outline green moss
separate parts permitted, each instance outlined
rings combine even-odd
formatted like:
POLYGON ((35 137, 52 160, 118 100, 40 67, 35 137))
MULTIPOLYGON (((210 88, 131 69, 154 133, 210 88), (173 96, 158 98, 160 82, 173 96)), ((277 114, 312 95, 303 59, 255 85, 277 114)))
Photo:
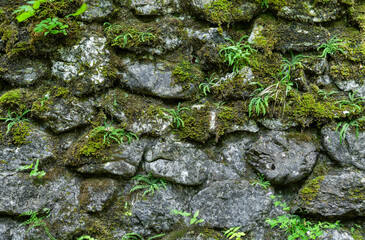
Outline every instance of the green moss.
POLYGON ((102 150, 104 150, 108 145, 105 143, 104 142, 102 137, 100 136, 92 136, 94 137, 89 137, 87 141, 82 145, 78 153, 81 156, 91 157, 92 156, 102 156, 102 150))
POLYGON ((324 179, 326 177, 322 176, 320 176, 306 182, 305 186, 300 190, 299 194, 303 201, 308 202, 314 200, 320 188, 320 184, 324 179))
POLYGON ((203 106, 203 107, 189 111, 185 111, 181 114, 181 118, 183 119, 185 127, 180 127, 177 131, 178 136, 182 139, 187 139, 196 141, 201 142, 205 142, 210 136, 209 132, 210 122, 210 115, 209 108, 205 106, 203 106))
POLYGON ((28 122, 21 122, 16 124, 11 128, 10 132, 12 139, 13 144, 17 145, 21 145, 27 143, 26 139, 30 132, 30 127, 28 122))
POLYGON ((330 71, 331 76, 336 79, 338 79, 342 81, 347 81, 354 80, 354 81, 362 84, 363 82, 363 77, 365 74, 365 68, 360 64, 355 65, 355 64, 348 62, 343 62, 342 64, 336 65, 331 66, 330 71))
POLYGON ((286 134, 286 136, 288 139, 292 139, 302 142, 313 142, 313 138, 311 134, 306 133, 302 132, 290 132, 286 134))
POLYGON ((225 134, 227 130, 231 128, 234 125, 241 126, 247 123, 248 118, 247 113, 247 108, 246 103, 241 101, 236 101, 238 102, 233 103, 233 107, 223 107, 218 110, 217 117, 217 124, 216 141, 218 141, 219 137, 225 134))
POLYGON ((217 0, 209 3, 205 5, 204 10, 205 15, 207 16, 207 20, 211 22, 220 26, 224 23, 230 24, 238 20, 241 14, 241 12, 237 5, 238 1, 234 0, 217 0))
POLYGON ((365 199, 365 187, 361 187, 363 188, 357 188, 349 189, 348 194, 349 198, 355 200, 357 200, 363 202, 365 199))
POLYGON ((20 89, 14 89, 16 90, 11 90, 3 94, 0 98, 0 104, 6 108, 17 109, 23 110, 27 107, 26 106, 23 102, 26 94, 25 94, 24 90, 20 89))
POLYGON ((177 65, 172 72, 173 80, 174 80, 174 84, 180 84, 182 85, 184 89, 189 89, 192 83, 199 83, 203 77, 201 71, 195 66, 189 62, 187 61, 183 61, 177 65))

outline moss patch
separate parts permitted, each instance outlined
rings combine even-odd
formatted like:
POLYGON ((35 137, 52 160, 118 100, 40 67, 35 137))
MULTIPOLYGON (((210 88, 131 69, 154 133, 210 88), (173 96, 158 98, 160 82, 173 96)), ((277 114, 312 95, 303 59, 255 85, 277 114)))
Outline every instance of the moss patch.
POLYGON ((300 190, 299 194, 301 198, 303 201, 308 202, 314 200, 320 188, 320 183, 324 180, 325 176, 319 176, 307 182, 306 183, 304 187, 300 190))

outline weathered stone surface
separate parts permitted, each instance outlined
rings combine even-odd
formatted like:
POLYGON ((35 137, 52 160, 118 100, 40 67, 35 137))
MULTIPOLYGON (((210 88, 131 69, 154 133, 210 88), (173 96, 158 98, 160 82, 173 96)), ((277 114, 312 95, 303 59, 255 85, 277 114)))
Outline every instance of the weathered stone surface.
POLYGON ((264 119, 259 119, 258 122, 265 126, 267 129, 281 131, 287 130, 291 128, 296 127, 298 124, 292 121, 284 122, 283 121, 279 119, 275 119, 263 118, 264 119))
POLYGON ((3 218, 1 219, 0 220, 0 240, 10 240, 8 239, 15 240, 21 240, 25 239, 25 235, 26 227, 24 226, 19 226, 19 222, 9 219, 5 219, 3 218))
POLYGON ((93 102, 89 100, 83 101, 76 99, 72 99, 72 101, 61 98, 54 100, 53 104, 49 105, 45 111, 39 111, 35 112, 36 117, 44 121, 47 128, 56 133, 66 132, 77 127, 81 127, 87 125, 91 119, 94 113, 93 106, 93 102))
POLYGON ((304 186, 299 192, 300 196, 300 207, 311 214, 319 214, 328 217, 352 217, 365 216, 365 199, 364 195, 365 189, 365 173, 362 171, 356 171, 349 169, 337 170, 333 170, 324 176, 320 176, 314 179, 308 180, 304 186))
POLYGON ((191 212, 195 213, 198 209, 200 212, 199 219, 204 219, 206 224, 214 228, 228 228, 236 226, 241 226, 241 231, 247 231, 253 228, 257 223, 263 221, 270 210, 272 205, 272 200, 266 196, 266 192, 261 187, 253 186, 247 181, 243 180, 239 181, 228 180, 228 181, 215 182, 195 195, 192 199, 190 203, 191 212))
POLYGON ((169 231, 181 221, 181 217, 175 216, 171 214, 171 210, 180 210, 185 209, 191 196, 191 192, 189 192, 180 188, 175 188, 169 185, 168 184, 167 189, 163 189, 156 191, 154 195, 142 200, 137 201, 134 205, 132 209, 132 215, 136 217, 139 220, 143 227, 143 229, 153 230, 157 232, 164 232, 169 231))
POLYGON ((352 165, 360 169, 365 170, 365 150, 363 145, 365 140, 365 132, 359 132, 359 136, 357 138, 355 133, 351 132, 351 127, 346 133, 346 138, 342 139, 342 143, 340 143, 340 136, 338 132, 337 132, 332 128, 328 126, 323 128, 322 128, 321 132, 322 136, 322 143, 328 155, 334 160, 342 165, 352 165))
POLYGON ((169 0, 165 1, 151 0, 132 0, 130 3, 130 7, 134 10, 137 15, 147 16, 152 15, 161 15, 175 13, 179 11, 180 9, 180 4, 178 0, 169 0))
POLYGON ((0 76, 11 84, 18 86, 28 86, 33 85, 42 78, 46 75, 48 68, 44 61, 25 58, 23 58, 16 61, 9 61, 5 67, 7 71, 0 71, 0 76))
POLYGON ((157 96, 161 98, 174 99, 178 98, 185 99, 190 97, 192 93, 192 88, 189 90, 184 90, 182 86, 175 84, 172 79, 172 71, 168 70, 165 64, 161 63, 156 64, 152 63, 134 62, 135 63, 127 62, 126 71, 122 75, 121 83, 125 85, 132 90, 141 93, 157 96))
POLYGON ((222 23, 226 23, 240 21, 248 22, 258 13, 260 9, 259 4, 246 1, 240 1, 240 3, 223 3, 223 7, 226 12, 223 12, 221 8, 222 6, 217 3, 219 1, 213 0, 193 0, 190 4, 194 11, 195 11, 202 15, 204 19, 214 23, 220 22, 222 23), (217 13, 222 15, 221 17, 217 16, 216 17, 217 13))
POLYGON ((98 212, 102 211, 105 207, 112 199, 117 189, 118 185, 117 181, 112 179, 87 179, 81 183, 79 199, 81 208, 82 208, 89 212, 98 212))
POLYGON ((114 7, 112 3, 112 1, 106 0, 87 0, 85 1, 88 5, 88 9, 81 15, 81 19, 85 21, 90 21, 103 20, 113 13, 114 7))
POLYGON ((14 171, 18 168, 22 166, 29 165, 36 162, 34 161, 38 158, 41 162, 55 158, 52 146, 53 142, 51 140, 49 135, 42 130, 31 125, 31 129, 26 139, 24 144, 19 146, 13 145, 0 145, 0 171, 14 171))
POLYGON ((258 140, 248 152, 246 157, 249 163, 258 171, 265 176, 271 182, 277 184, 287 184, 298 181, 309 175, 316 162, 318 153, 315 145, 311 142, 301 141, 288 137, 285 132, 272 131, 266 134, 262 134, 258 140))
POLYGON ((334 0, 335 1, 330 1, 326 3, 314 3, 310 1, 295 1, 291 4, 281 7, 278 12, 278 16, 294 21, 309 22, 317 23, 324 22, 332 21, 340 18, 346 12, 345 8, 341 5, 340 1, 334 0))
POLYGON ((324 240, 328 239, 333 240, 355 240, 351 235, 351 234, 352 233, 341 230, 333 229, 328 229, 323 232, 323 233, 324 234, 317 239, 324 240))
POLYGON ((106 48, 106 38, 94 35, 90 35, 87 37, 82 38, 78 45, 75 45, 71 47, 59 48, 52 61, 53 64, 52 69, 52 74, 66 83, 68 88, 70 88, 72 93, 76 95, 81 95, 89 93, 111 86, 112 81, 105 76, 108 71, 109 63, 109 52, 106 48))

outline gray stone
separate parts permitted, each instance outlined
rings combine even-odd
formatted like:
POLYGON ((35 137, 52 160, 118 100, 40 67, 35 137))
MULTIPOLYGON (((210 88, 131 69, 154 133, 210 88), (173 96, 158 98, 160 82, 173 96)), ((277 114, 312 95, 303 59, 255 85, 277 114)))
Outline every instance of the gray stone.
POLYGON ((178 0, 168 0, 164 1, 152 0, 131 0, 130 3, 130 7, 134 10, 137 15, 147 16, 152 15, 160 15, 176 13, 180 11, 180 4, 178 0))
POLYGON ((333 21, 342 17, 346 12, 345 7, 341 6, 340 1, 334 0, 324 4, 319 3, 314 5, 312 1, 293 1, 293 3, 287 5, 282 7, 278 10, 278 16, 294 21, 309 22, 317 23, 333 21))
POLYGON ((13 85, 22 86, 29 86, 34 84, 45 76, 48 68, 46 64, 42 61, 33 59, 22 58, 15 61, 9 61, 5 68, 8 69, 4 72, 1 72, 1 77, 13 85))
MULTIPOLYGON (((226 16, 220 20, 224 23, 234 22, 239 21, 248 22, 259 12, 260 8, 259 4, 246 1, 240 1, 240 3, 233 3, 229 5, 227 12, 224 16, 226 16)), ((217 0, 192 0, 190 4, 194 11, 202 15, 206 20, 216 23, 217 20, 213 19, 211 15, 214 15, 216 11, 221 11, 220 9, 212 7, 217 0)))
POLYGON ((259 122, 267 128, 267 129, 280 131, 287 130, 294 127, 298 126, 299 125, 295 122, 290 121, 286 122, 284 122, 280 119, 276 119, 262 118, 264 119, 259 119, 258 122, 259 122))
POLYGON ((13 221, 15 220, 1 218, 3 219, 0 219, 0 240, 10 240, 8 239, 15 240, 21 240, 25 239, 25 235, 26 227, 24 226, 20 226, 19 222, 13 221))
POLYGON ((192 199, 189 206, 190 206, 191 212, 195 213, 198 209, 200 211, 199 215, 199 219, 205 219, 204 223, 213 228, 227 228, 241 226, 240 231, 248 231, 254 228, 258 222, 264 221, 272 206, 272 200, 266 196, 266 192, 260 187, 251 185, 248 181, 244 180, 239 181, 235 180, 229 180, 227 181, 215 182, 195 195, 192 199))
POLYGON ((179 85, 174 85, 172 78, 172 73, 170 70, 166 70, 166 65, 161 63, 154 64, 152 63, 141 63, 137 62, 133 63, 127 62, 126 71, 125 73, 122 73, 121 83, 125 85, 132 90, 141 93, 157 96, 161 98, 174 99, 178 98, 185 99, 191 97, 192 93, 191 89, 187 91, 183 89, 183 87, 179 85))
POLYGON ((50 160, 55 158, 52 147, 53 141, 51 141, 50 136, 46 133, 40 129, 31 125, 29 135, 27 136, 23 145, 0 145, 0 171, 14 171, 18 168, 27 165, 34 164, 36 159, 39 159, 41 163, 45 161, 50 160))
POLYGON ((106 0, 86 0, 87 6, 88 4, 88 9, 81 15, 81 19, 85 21, 98 21, 105 20, 109 15, 113 13, 114 7, 112 3, 112 1, 106 0))
POLYGON ((355 133, 351 132, 352 128, 350 127, 346 134, 346 138, 342 139, 342 143, 340 143, 340 134, 328 126, 321 129, 322 138, 322 143, 326 152, 330 157, 330 158, 339 163, 343 166, 348 165, 352 165, 360 169, 365 170, 365 150, 363 144, 365 140, 365 132, 360 132, 357 138, 355 133))
POLYGON ((365 173, 362 171, 356 171, 349 169, 337 170, 333 170, 326 175, 316 178, 317 183, 314 183, 313 180, 309 180, 299 192, 301 197, 299 203, 299 207, 311 214, 319 214, 326 217, 356 217, 365 216, 365 202, 364 198, 365 186, 365 173))
POLYGON ((108 72, 109 62, 109 52, 106 48, 106 38, 97 36, 92 34, 87 37, 82 38, 78 45, 75 45, 71 47, 59 48, 52 61, 53 64, 52 69, 52 74, 60 79, 67 84, 67 87, 70 88, 72 93, 76 95, 81 95, 94 92, 111 86, 112 81, 106 77, 106 72, 108 72))
POLYGON ((78 100, 77 98, 73 98, 72 100, 68 100, 62 98, 54 100, 53 104, 49 105, 45 111, 39 111, 35 112, 36 117, 44 121, 47 128, 56 133, 66 132, 75 128, 84 126, 89 124, 90 119, 91 120, 94 113, 93 106, 93 102, 89 100, 83 101, 78 100))
POLYGON ((248 161, 253 167, 267 178, 271 182, 277 184, 288 184, 299 181, 310 174, 316 162, 318 153, 315 145, 311 142, 307 142, 294 139, 287 137, 285 132, 272 131, 266 134, 262 134, 259 139, 248 152, 246 157, 248 161))
POLYGON ((229 36, 226 32, 220 33, 218 28, 197 29, 193 28, 186 28, 187 36, 191 39, 202 43, 221 44, 219 43, 223 44, 227 41, 224 39, 229 38, 229 36))
POLYGON ((81 208, 82 208, 89 212, 98 212, 102 211, 105 207, 111 200, 115 194, 117 189, 118 185, 117 181, 112 179, 87 179, 81 183, 80 190, 80 194, 79 199, 81 208))
POLYGON ((322 233, 324 234, 317 239, 324 240, 355 240, 351 235, 351 233, 343 230, 333 229, 327 229, 322 233))

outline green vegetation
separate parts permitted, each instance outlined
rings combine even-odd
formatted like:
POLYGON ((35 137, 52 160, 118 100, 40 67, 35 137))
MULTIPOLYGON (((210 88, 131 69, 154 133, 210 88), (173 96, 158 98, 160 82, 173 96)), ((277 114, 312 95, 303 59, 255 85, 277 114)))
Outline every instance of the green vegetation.
POLYGON ((184 107, 180 108, 180 103, 178 103, 176 110, 172 109, 161 108, 161 110, 162 110, 168 113, 168 116, 164 116, 164 118, 169 119, 176 128, 185 127, 184 122, 181 117, 181 112, 185 110, 189 110, 188 108, 184 107))
POLYGON ((215 86, 216 82, 219 79, 213 76, 216 74, 214 72, 210 77, 206 79, 208 81, 205 83, 201 83, 199 86, 199 88, 205 97, 206 96, 209 95, 206 93, 210 93, 210 87, 211 87, 215 86))
POLYGON ((299 54, 295 56, 294 55, 292 51, 291 52, 291 60, 288 59, 284 57, 284 58, 282 61, 282 66, 281 64, 282 72, 291 72, 291 70, 295 70, 298 67, 302 68, 303 67, 301 61, 305 58, 307 58, 308 57, 300 54, 299 54))
MULTIPOLYGON (((205 219, 198 219, 199 211, 198 209, 194 214, 190 220, 190 225, 197 224, 205 221, 203 220, 205 219)), ((191 213, 182 211, 183 210, 175 210, 175 209, 171 211, 171 214, 176 215, 180 215, 186 217, 188 217, 192 215, 191 213)))
POLYGON ((82 236, 76 239, 79 240, 98 240, 90 236, 86 235, 85 235, 83 236, 82 236))
POLYGON ((239 240, 243 240, 243 238, 246 234, 243 232, 236 232, 241 228, 239 227, 233 227, 223 232, 225 237, 229 239, 239 240))
POLYGON ((25 111, 20 115, 15 112, 10 112, 10 108, 8 111, 8 117, 6 118, 0 118, 0 120, 5 120, 5 122, 9 122, 7 126, 7 130, 6 134, 8 134, 10 130, 14 125, 24 122, 29 121, 28 119, 23 119, 23 116, 32 110, 27 110, 25 111), (12 115, 15 115, 15 117, 12 117, 12 115))
POLYGON ((29 175, 30 177, 34 177, 41 178, 46 175, 46 172, 42 171, 44 170, 40 171, 38 170, 39 160, 40 159, 37 159, 35 164, 33 168, 33 163, 29 165, 23 166, 16 169, 17 171, 21 171, 25 170, 32 169, 29 175))
POLYGON ((15 14, 19 15, 16 17, 19 23, 20 22, 24 21, 27 19, 35 15, 35 10, 37 10, 40 8, 41 4, 45 3, 48 1, 53 1, 51 0, 35 0, 33 1, 26 2, 33 5, 23 5, 19 7, 20 8, 16 10, 12 13, 15 14))
POLYGON ((123 144, 122 143, 126 137, 127 140, 129 144, 133 139, 139 140, 137 136, 134 133, 128 132, 126 130, 118 128, 113 128, 112 123, 108 124, 105 120, 105 122, 104 126, 99 126, 95 128, 89 133, 91 137, 103 135, 103 145, 107 142, 110 146, 111 141, 113 140, 119 144, 123 144))
POLYGON ((258 174, 257 173, 258 177, 251 185, 258 185, 264 188, 265 189, 266 189, 270 186, 270 182, 269 181, 265 181, 265 179, 263 175, 259 173, 258 174))
POLYGON ((363 108, 362 109, 362 104, 365 103, 365 98, 361 97, 355 97, 355 94, 358 92, 356 91, 351 94, 352 93, 349 93, 348 98, 348 100, 344 99, 344 100, 337 101, 336 104, 340 104, 340 108, 342 108, 343 105, 347 105, 351 107, 353 110, 350 112, 357 112, 355 111, 362 112, 363 108))
POLYGON ((250 96, 252 97, 250 102, 249 105, 249 115, 250 117, 253 113, 253 109, 255 113, 258 117, 262 112, 262 115, 265 115, 267 111, 268 105, 269 107, 269 102, 272 98, 272 92, 266 89, 263 85, 258 82, 253 82, 249 84, 252 85, 259 85, 259 88, 255 89, 253 93, 250 96))
POLYGON ((59 18, 46 18, 48 19, 44 20, 37 25, 34 29, 34 32, 44 32, 44 36, 47 36, 48 33, 50 33, 54 35, 60 33, 67 35, 67 33, 65 29, 69 27, 69 26, 64 24, 57 19, 59 18))
POLYGON ((356 138, 358 138, 359 132, 360 122, 364 122, 365 120, 365 116, 358 119, 353 120, 349 122, 340 122, 338 123, 336 128, 336 132, 339 132, 340 137, 340 144, 345 139, 346 135, 347 132, 350 127, 355 127, 356 130, 355 131, 356 138), (339 131, 338 130, 341 128, 341 130, 339 131))
POLYGON ((50 209, 48 208, 43 208, 41 212, 31 210, 23 213, 18 216, 20 217, 27 216, 30 218, 21 224, 22 225, 29 225, 28 229, 27 229, 26 233, 33 228, 38 227, 38 226, 43 227, 48 237, 52 240, 56 240, 51 234, 46 224, 43 220, 45 218, 49 216, 50 214, 50 209))
POLYGON ((318 90, 317 92, 319 95, 320 96, 325 100, 332 95, 339 93, 340 92, 336 91, 327 92, 323 90, 318 90))
MULTIPOLYGON (((287 212, 287 213, 276 218, 272 219, 269 218, 265 221, 272 227, 270 228, 278 227, 283 230, 288 234, 288 240, 292 240, 299 239, 304 240, 315 239, 323 235, 323 229, 338 229, 340 225, 338 221, 334 223, 324 222, 313 223, 297 215, 293 215, 289 213, 290 209, 286 204, 280 201, 275 201, 274 206, 281 206, 283 210, 287 212)), ((273 195, 269 195, 273 200, 277 197, 273 195)))
POLYGON ((326 44, 322 44, 319 48, 318 46, 317 51, 318 51, 323 48, 323 50, 322 54, 318 57, 322 58, 326 58, 327 56, 327 54, 333 55, 337 52, 339 51, 345 54, 344 49, 343 51, 344 44, 342 39, 339 39, 335 36, 334 35, 326 44))
POLYGON ((69 17, 73 16, 75 17, 81 15, 83 13, 88 9, 88 5, 85 3, 83 3, 78 10, 74 13, 66 16, 66 18, 69 17))
POLYGON ((147 175, 149 176, 138 175, 132 178, 132 180, 136 180, 137 184, 137 185, 133 187, 130 191, 131 192, 133 192, 140 189, 148 189, 144 191, 143 196, 147 194, 151 194, 153 197, 154 192, 160 190, 160 188, 165 188, 166 190, 166 183, 164 179, 162 178, 156 178, 151 174, 147 175), (139 183, 143 182, 142 183, 142 184, 139 183))
POLYGON ((242 37, 239 41, 235 42, 231 39, 225 39, 227 40, 232 44, 228 45, 225 45, 221 46, 221 51, 220 49, 219 54, 224 58, 224 62, 228 62, 228 66, 233 67, 233 72, 238 73, 240 69, 244 66, 249 65, 251 62, 252 53, 256 52, 258 50, 253 49, 249 43, 244 43, 242 42, 244 38, 248 38, 248 36, 246 35, 242 37))

